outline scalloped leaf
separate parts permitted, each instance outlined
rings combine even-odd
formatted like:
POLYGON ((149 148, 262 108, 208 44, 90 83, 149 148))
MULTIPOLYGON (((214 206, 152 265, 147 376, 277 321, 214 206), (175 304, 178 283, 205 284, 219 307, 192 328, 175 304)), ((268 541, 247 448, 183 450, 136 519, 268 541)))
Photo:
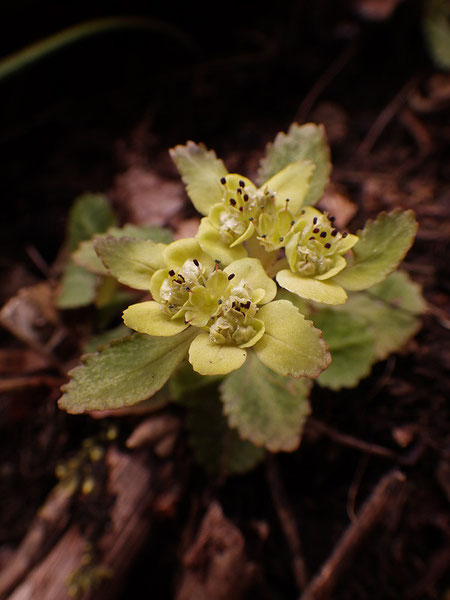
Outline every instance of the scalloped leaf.
POLYGON ((96 410, 114 409, 132 405, 151 397, 163 386, 186 355, 195 332, 190 328, 177 335, 165 338, 156 338, 141 334, 134 334, 109 344, 96 353, 82 356, 82 364, 69 372, 70 381, 62 387, 63 395, 58 402, 60 408, 75 414, 96 410))
POLYGON ((382 282, 364 292, 351 294, 346 304, 341 310, 357 316, 364 321, 366 326, 374 337, 375 341, 374 351, 376 360, 383 360, 390 354, 399 350, 417 333, 421 326, 421 321, 419 317, 426 309, 426 303, 422 296, 420 286, 411 280, 406 272, 398 271, 393 273, 382 282))
POLYGON ((228 172, 222 160, 218 159, 214 151, 208 149, 202 144, 198 144, 190 141, 185 145, 178 145, 174 148, 170 150, 170 155, 182 177, 183 182, 185 183, 187 192, 191 200, 197 211, 206 216, 213 204, 220 202, 223 196, 223 189, 220 182, 221 178, 226 176, 228 172))
POLYGON ((309 185, 309 189, 302 205, 315 205, 321 198, 328 183, 331 168, 330 153, 324 126, 311 123, 300 125, 293 122, 287 133, 279 132, 273 143, 267 146, 265 157, 261 161, 260 168, 258 174, 258 185, 261 185, 288 165, 300 159, 311 161, 315 166, 309 185))
POLYGON ((157 243, 149 239, 118 238, 110 236, 106 236, 95 240, 94 245, 96 252, 110 272, 120 283, 141 290, 149 290, 151 279, 154 273, 164 265, 163 252, 166 247, 165 244, 157 243))
POLYGON ((390 273, 396 269, 413 243, 418 226, 413 211, 397 209, 389 213, 381 212, 375 221, 368 221, 363 230, 357 233, 360 239, 353 248, 354 261, 348 261, 348 266, 332 279, 349 291, 360 291, 366 289, 384 280, 390 273))
POLYGON ((61 309, 72 309, 87 306, 95 301, 100 281, 98 276, 77 265, 70 259, 64 269, 60 282, 60 286, 58 295, 56 299, 56 306, 61 309))
POLYGON ((247 439, 257 446, 263 446, 273 452, 294 450, 298 447, 305 422, 310 412, 309 393, 313 382, 307 378, 295 379, 281 376, 269 369, 251 351, 245 364, 238 370, 227 376, 220 387, 225 413, 231 426, 236 428, 243 439, 247 439))
POLYGON ((265 458, 265 450, 252 444, 251 442, 241 439, 237 431, 230 428, 222 411, 222 405, 214 390, 208 395, 208 390, 204 390, 202 394, 196 396, 196 402, 189 407, 187 418, 187 425, 189 433, 189 441, 198 462, 210 473, 225 475, 242 474, 252 469, 265 458))
POLYGON ((115 238, 119 238, 123 237, 135 239, 148 239, 153 241, 167 244, 171 242, 173 238, 170 231, 161 227, 139 226, 131 224, 127 224, 122 227, 111 227, 104 234, 96 235, 93 239, 81 242, 76 250, 72 253, 72 257, 75 263, 96 274, 107 275, 108 271, 96 253, 94 246, 95 242, 107 236, 111 236, 115 238))
POLYGON ((369 375, 372 364, 376 360, 374 348, 375 343, 373 335, 368 329, 365 321, 348 312, 340 312, 325 308, 314 315, 314 323, 322 332, 325 340, 329 346, 332 358, 332 364, 318 376, 317 381, 320 385, 334 390, 355 387, 361 379, 369 375))
MULTIPOLYGON (((69 252, 73 252, 82 241, 89 240, 94 234, 103 232, 109 227, 115 224, 115 217, 105 196, 98 194, 84 194, 77 198, 71 208, 67 226, 66 245, 69 252)), ((88 272, 83 268, 77 265, 69 258, 64 269, 60 283, 60 288, 55 304, 61 309, 71 309, 89 305, 95 300, 99 281, 96 275, 88 272)))
POLYGON ((92 238, 94 234, 104 232, 110 227, 116 224, 116 218, 105 196, 101 194, 93 194, 87 193, 76 198, 70 210, 67 231, 67 243, 69 251, 74 251, 81 242, 92 238))

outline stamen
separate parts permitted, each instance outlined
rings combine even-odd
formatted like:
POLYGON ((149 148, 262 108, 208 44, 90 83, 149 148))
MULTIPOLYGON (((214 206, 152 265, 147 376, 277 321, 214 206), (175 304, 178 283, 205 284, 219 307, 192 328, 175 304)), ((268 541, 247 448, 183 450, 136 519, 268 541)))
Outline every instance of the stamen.
POLYGON ((253 217, 249 217, 249 221, 253 221, 255 219, 253 217))
POLYGON ((331 247, 331 244, 328 242, 323 246, 328 249, 331 247))
POLYGON ((169 272, 169 276, 173 277, 175 275, 175 271, 174 270, 170 270, 169 272))
POLYGON ((248 201, 249 197, 248 194, 244 194, 243 199, 245 200, 243 201, 248 201))
POLYGON ((313 222, 314 225, 318 223, 317 222, 318 218, 316 217, 314 217, 313 222))
POLYGON ((223 300, 221 299, 220 300, 219 298, 218 303, 220 306, 223 302, 223 300))
POLYGON ((313 236, 312 236, 308 239, 310 240, 314 240, 317 239, 313 236))
POLYGON ((195 266, 199 267, 199 263, 197 259, 193 259, 193 262, 195 266))
POLYGON ((348 236, 348 232, 344 232, 342 235, 342 238, 346 238, 348 236))
POLYGON ((235 206, 236 204, 236 200, 232 198, 231 197, 229 201, 232 206, 235 206))
POLYGON ((239 209, 240 212, 243 212, 243 206, 240 206, 239 209))
POLYGON ((232 280, 235 276, 235 275, 236 274, 232 273, 228 276, 228 280, 232 280))
POLYGON ((333 229, 331 233, 331 236, 335 237, 337 235, 338 231, 337 229, 333 229))
POLYGON ((318 232, 319 234, 320 229, 318 228, 314 228, 313 231, 313 233, 317 234, 318 232))
POLYGON ((332 224, 335 220, 335 216, 330 216, 329 219, 332 224))
POLYGON ((245 188, 245 182, 242 180, 239 181, 239 185, 241 188, 245 188))
POLYGON ((327 235, 326 231, 322 231, 320 234, 320 237, 325 238, 327 235))
POLYGON ((279 242, 283 242, 284 238, 285 237, 280 237, 279 240, 279 242))
POLYGON ((227 178, 223 177, 220 179, 220 183, 223 185, 225 185, 226 181, 226 179, 227 178))
POLYGON ((236 190, 238 194, 242 194, 242 188, 238 187, 240 188, 236 188, 238 189, 236 190))

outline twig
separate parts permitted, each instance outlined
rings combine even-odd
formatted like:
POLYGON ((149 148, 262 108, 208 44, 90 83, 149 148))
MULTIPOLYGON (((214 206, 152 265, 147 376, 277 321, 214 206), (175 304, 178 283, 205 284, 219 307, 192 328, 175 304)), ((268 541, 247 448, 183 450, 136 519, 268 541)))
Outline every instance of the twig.
POLYGON ((376 142, 388 124, 394 117, 406 102, 412 90, 417 84, 417 79, 415 76, 403 86, 403 87, 381 112, 376 119, 358 149, 356 155, 360 160, 364 160, 371 151, 376 142))
POLYGON ((379 456, 393 460, 397 460, 398 458, 396 454, 390 450, 382 446, 364 441, 349 435, 340 432, 330 427, 322 422, 310 417, 308 421, 308 427, 311 428, 318 433, 326 435, 338 443, 355 448, 365 453, 379 456))
POLYGON ((295 115, 294 120, 300 123, 304 122, 318 98, 331 82, 342 70, 355 53, 356 46, 355 39, 352 42, 348 44, 338 57, 333 61, 312 87, 301 103, 295 115))
POLYGON ((292 566, 295 579, 300 591, 306 587, 308 579, 306 565, 304 560, 301 540, 298 531, 298 526, 281 479, 276 461, 273 456, 269 456, 267 463, 267 468, 266 473, 273 501, 281 526, 292 556, 292 566))
POLYGON ((404 487, 406 478, 403 473, 396 469, 386 474, 379 482, 361 509, 358 518, 350 524, 340 539, 329 557, 301 596, 299 600, 325 600, 330 597, 348 563, 366 536, 380 519, 387 509, 392 510, 394 505, 403 501, 404 495, 399 493, 404 487))

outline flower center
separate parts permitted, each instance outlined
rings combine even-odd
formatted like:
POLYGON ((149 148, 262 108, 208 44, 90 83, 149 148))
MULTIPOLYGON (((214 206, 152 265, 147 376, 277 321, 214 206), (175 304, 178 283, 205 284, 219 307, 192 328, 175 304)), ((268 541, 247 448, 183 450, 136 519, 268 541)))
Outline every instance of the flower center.
POLYGON ((163 304, 165 304, 169 313, 174 314, 188 302, 191 291, 196 287, 204 284, 205 280, 204 267, 195 259, 188 259, 177 273, 174 269, 168 270, 168 276, 163 282, 160 289, 160 297, 163 304))
POLYGON ((256 330, 252 325, 255 316, 258 310, 256 303, 251 301, 252 291, 246 284, 241 282, 239 285, 229 288, 224 299, 219 299, 220 309, 214 322, 209 329, 209 336, 211 341, 217 344, 237 345, 238 346, 243 345, 256 335, 256 330))
POLYGON ((341 234, 334 226, 334 218, 321 213, 314 208, 306 208, 303 214, 296 225, 295 248, 287 250, 291 267, 301 275, 307 277, 324 274, 334 266, 336 257, 340 254, 341 240, 346 237, 347 233, 341 234))

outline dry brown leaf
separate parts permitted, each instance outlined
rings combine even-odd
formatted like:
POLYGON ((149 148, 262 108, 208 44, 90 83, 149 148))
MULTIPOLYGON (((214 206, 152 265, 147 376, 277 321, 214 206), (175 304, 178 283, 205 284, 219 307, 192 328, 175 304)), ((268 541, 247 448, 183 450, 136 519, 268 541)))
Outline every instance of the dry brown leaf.
POLYGON ((176 594, 176 600, 228 600, 232 598, 238 600, 245 597, 245 593, 255 573, 256 566, 246 558, 243 535, 235 525, 225 517, 221 508, 217 502, 212 502, 202 522, 195 541, 185 554, 183 562, 185 568, 180 585, 176 594))
POLYGON ((182 209, 186 198, 183 186, 180 180, 176 182, 161 177, 155 172, 135 165, 116 177, 115 185, 109 194, 114 201, 127 215, 127 221, 137 224, 150 225, 165 225, 182 209))

